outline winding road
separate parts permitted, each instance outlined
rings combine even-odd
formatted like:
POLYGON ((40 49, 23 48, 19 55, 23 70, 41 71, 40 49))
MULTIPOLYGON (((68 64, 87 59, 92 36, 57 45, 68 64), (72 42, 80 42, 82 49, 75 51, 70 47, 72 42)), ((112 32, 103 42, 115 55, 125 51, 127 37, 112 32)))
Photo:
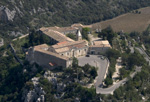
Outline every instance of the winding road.
MULTIPOLYGON (((113 94, 114 91, 119 87, 124 84, 128 81, 128 78, 124 78, 124 79, 115 84, 108 88, 97 88, 96 86, 96 91, 97 95, 98 93, 103 94, 113 94)), ((139 52, 141 54, 145 56, 143 57, 147 60, 145 61, 148 61, 150 65, 150 58, 142 48, 136 47, 135 47, 139 52)), ((142 67, 136 67, 135 72, 134 72, 131 74, 130 75, 131 79, 132 78, 137 74, 135 73, 140 72, 142 67)))
MULTIPOLYGON (((128 78, 125 78, 122 80, 107 88, 101 88, 100 86, 102 83, 104 79, 104 78, 106 75, 108 68, 109 61, 106 59, 102 60, 99 56, 95 55, 90 55, 90 57, 82 57, 78 58, 79 62, 79 65, 82 66, 83 66, 88 63, 89 64, 93 66, 98 67, 98 78, 97 76, 95 85, 96 89, 96 93, 99 94, 113 94, 114 91, 122 85, 124 85, 128 80, 128 78)), ((150 58, 142 48, 136 47, 134 48, 138 50, 140 54, 144 55, 144 58, 147 59, 145 60, 149 62, 149 66, 150 64, 150 58)), ((135 73, 140 72, 142 67, 136 67, 135 71, 131 74, 130 75, 131 79, 132 78, 137 74, 135 73)), ((131 53, 135 52, 133 51, 135 50, 131 51, 131 53)))

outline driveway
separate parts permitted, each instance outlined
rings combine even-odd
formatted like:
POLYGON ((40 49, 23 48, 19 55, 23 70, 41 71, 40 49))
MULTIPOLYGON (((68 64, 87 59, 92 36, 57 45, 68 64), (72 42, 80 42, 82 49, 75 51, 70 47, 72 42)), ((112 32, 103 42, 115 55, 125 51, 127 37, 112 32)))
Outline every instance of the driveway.
POLYGON ((98 90, 100 85, 101 85, 104 79, 106 73, 108 69, 107 66, 108 68, 108 62, 109 64, 108 60, 104 59, 104 60, 99 57, 101 56, 95 55, 90 55, 90 57, 79 57, 78 59, 80 67, 81 66, 83 66, 88 63, 89 65, 93 66, 98 67, 98 72, 97 70, 98 76, 96 79, 96 83, 95 84, 96 90, 98 90))
MULTIPOLYGON (((124 79, 115 84, 108 88, 98 88, 96 89, 96 93, 107 94, 113 94, 114 91, 119 87, 127 82, 128 80, 129 79, 125 78, 124 79)), ((149 62, 150 65, 150 58, 143 49, 136 47, 135 47, 140 53, 141 54, 146 56, 143 58, 147 59, 145 60, 149 62)), ((135 73, 134 71, 131 75, 130 73, 130 76, 132 79, 136 74, 137 72, 141 72, 141 68, 143 67, 138 67, 136 65, 135 73)))
MULTIPOLYGON (((107 88, 98 88, 96 89, 96 93, 99 94, 99 93, 102 94, 113 94, 114 91, 122 85, 124 85, 128 80, 128 78, 124 78, 124 79, 111 86, 107 88)), ((135 72, 134 71, 131 75, 130 73, 130 76, 132 79, 136 74, 136 73, 141 71, 141 67, 136 67, 135 72)))
MULTIPOLYGON (((111 86, 108 88, 102 88, 98 87, 102 84, 102 82, 104 79, 104 77, 107 71, 107 67, 109 63, 106 59, 104 60, 103 60, 99 57, 95 55, 90 55, 90 57, 82 57, 78 58, 79 62, 79 65, 82 66, 83 66, 88 63, 89 64, 93 66, 98 67, 98 78, 97 76, 95 85, 96 89, 96 93, 99 94, 99 93, 102 94, 113 94, 113 93, 116 89, 122 85, 124 85, 128 80, 128 78, 124 78, 124 79, 111 86)), ((145 52, 145 51, 140 48, 136 48, 138 47, 135 48, 141 53, 139 54, 145 55, 145 59, 150 62, 150 58, 145 52)), ((141 71, 141 67, 136 67, 135 72, 134 71, 131 75, 130 73, 130 76, 132 79, 136 74, 136 73, 141 71)))

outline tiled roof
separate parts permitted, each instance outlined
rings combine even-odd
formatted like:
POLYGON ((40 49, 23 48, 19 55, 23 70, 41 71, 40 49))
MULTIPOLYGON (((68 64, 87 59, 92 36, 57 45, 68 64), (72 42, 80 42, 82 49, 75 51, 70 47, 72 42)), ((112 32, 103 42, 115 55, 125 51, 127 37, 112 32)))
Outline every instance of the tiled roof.
POLYGON ((94 40, 93 45, 89 46, 92 47, 111 47, 111 46, 107 40, 102 40, 104 41, 95 41, 94 40))
POLYGON ((46 44, 42 44, 40 45, 34 46, 34 49, 38 50, 39 49, 46 50, 50 47, 46 44))
POLYGON ((60 53, 69 51, 73 48, 82 48, 87 46, 87 41, 83 40, 82 41, 78 41, 67 43, 61 44, 63 45, 53 45, 52 48, 58 53, 60 53))
POLYGON ((92 45, 89 47, 110 47, 111 49, 111 46, 109 45, 92 45))
POLYGON ((49 65, 52 66, 57 66, 57 64, 55 63, 50 62, 49 65))
POLYGON ((48 27, 48 29, 49 29, 60 32, 64 32, 69 31, 78 30, 78 28, 74 27, 60 27, 54 26, 56 27, 48 27))
POLYGON ((104 41, 94 41, 94 45, 98 45, 102 44, 105 45, 109 45, 109 42, 106 40, 102 40, 104 41))
POLYGON ((69 42, 65 41, 63 42, 57 43, 57 45, 61 45, 69 42))
POLYGON ((48 36, 54 39, 59 42, 64 42, 65 41, 71 42, 75 41, 67 37, 63 34, 57 31, 52 30, 49 28, 41 27, 43 28, 40 28, 41 31, 48 36))
POLYGON ((43 45, 34 46, 34 50, 39 52, 48 54, 52 56, 55 56, 61 59, 68 60, 68 57, 66 57, 59 55, 59 54, 48 51, 49 46, 46 44, 41 44, 43 45))
POLYGON ((65 47, 56 49, 54 50, 58 53, 66 52, 70 50, 69 49, 68 47, 65 47))
POLYGON ((58 48, 67 47, 80 47, 88 45, 86 44, 88 43, 84 40, 80 40, 82 41, 78 41, 62 44, 64 45, 53 45, 52 47, 56 49, 58 48))
POLYGON ((35 51, 46 54, 59 58, 65 60, 69 60, 69 58, 64 56, 62 56, 56 53, 51 52, 46 50, 38 49, 34 49, 35 51))

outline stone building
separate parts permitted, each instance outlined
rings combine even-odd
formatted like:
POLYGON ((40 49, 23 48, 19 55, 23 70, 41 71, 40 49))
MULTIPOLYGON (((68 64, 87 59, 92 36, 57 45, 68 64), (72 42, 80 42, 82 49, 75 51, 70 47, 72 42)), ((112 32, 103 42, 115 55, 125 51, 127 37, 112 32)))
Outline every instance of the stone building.
POLYGON ((101 41, 93 41, 93 45, 89 46, 89 53, 92 54, 104 54, 107 50, 111 48, 111 46, 107 40, 103 40, 101 41))
POLYGON ((39 33, 45 35, 49 37, 51 42, 49 43, 52 44, 52 45, 58 43, 63 42, 67 41, 65 42, 73 42, 75 41, 67 37, 63 34, 57 31, 53 30, 49 28, 42 27, 41 29, 40 27, 39 33))
POLYGON ((71 42, 69 43, 65 42, 59 43, 50 47, 49 50, 51 52, 57 53, 58 54, 62 56, 65 56, 70 58, 74 57, 85 56, 87 54, 88 50, 88 46, 87 41, 83 40, 79 41, 71 42))
MULTIPOLYGON (((65 35, 71 33, 72 34, 76 34, 79 29, 80 28, 74 27, 60 27, 54 26, 56 27, 47 27, 47 29, 51 29, 51 30, 59 32, 65 35)), ((44 27, 43 26, 43 28, 44 28, 44 27)))
POLYGON ((49 43, 53 45, 51 46, 49 46, 45 44, 40 45, 29 48, 27 53, 26 56, 27 60, 31 63, 35 63, 35 62, 41 66, 48 68, 53 68, 62 66, 64 68, 68 67, 72 65, 72 60, 70 60, 74 57, 85 56, 87 54, 88 50, 88 42, 84 40, 82 40, 82 36, 80 32, 81 31, 76 31, 77 37, 78 37, 78 41, 75 41, 65 36, 64 33, 62 33, 58 31, 54 30, 50 28, 46 28, 44 27, 39 30, 40 34, 42 34, 48 36, 51 42, 49 43))
POLYGON ((66 68, 72 65, 72 58, 75 57, 85 56, 87 53, 92 54, 99 54, 104 53, 111 47, 108 41, 95 41, 94 40, 93 45, 89 46, 87 41, 86 40, 82 40, 82 36, 79 28, 77 26, 77 30, 75 27, 66 27, 62 28, 56 27, 49 27, 47 28, 43 27, 39 29, 39 34, 42 34, 48 36, 51 42, 49 43, 53 45, 51 46, 49 46, 45 44, 40 45, 29 48, 27 53, 26 56, 27 60, 31 63, 36 63, 46 68, 50 68, 52 69, 56 67, 61 67, 66 68), (70 33, 72 33, 71 32, 76 34, 77 37, 77 41, 75 41, 66 36, 65 34, 70 33))
POLYGON ((27 60, 31 63, 35 63, 35 62, 41 66, 46 68, 50 68, 52 69, 56 67, 61 67, 65 68, 69 67, 72 63, 72 60, 70 58, 63 56, 60 55, 50 51, 48 51, 49 46, 45 44, 41 44, 43 45, 40 45, 29 48, 28 53, 26 55, 27 60))

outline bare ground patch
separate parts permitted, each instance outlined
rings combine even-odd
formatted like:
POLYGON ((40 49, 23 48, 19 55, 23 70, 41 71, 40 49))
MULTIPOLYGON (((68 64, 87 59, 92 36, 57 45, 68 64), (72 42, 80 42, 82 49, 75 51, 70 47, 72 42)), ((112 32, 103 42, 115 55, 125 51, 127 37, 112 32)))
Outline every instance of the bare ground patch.
POLYGON ((115 31, 117 32, 123 30, 125 32, 129 32, 136 31, 141 32, 145 30, 148 26, 150 23, 150 7, 146 7, 147 8, 138 9, 140 10, 137 10, 142 12, 140 14, 130 13, 124 14, 115 18, 108 20, 93 24, 92 25, 94 30, 100 23, 102 29, 103 29, 109 26, 110 24, 111 26, 114 30, 115 31))

